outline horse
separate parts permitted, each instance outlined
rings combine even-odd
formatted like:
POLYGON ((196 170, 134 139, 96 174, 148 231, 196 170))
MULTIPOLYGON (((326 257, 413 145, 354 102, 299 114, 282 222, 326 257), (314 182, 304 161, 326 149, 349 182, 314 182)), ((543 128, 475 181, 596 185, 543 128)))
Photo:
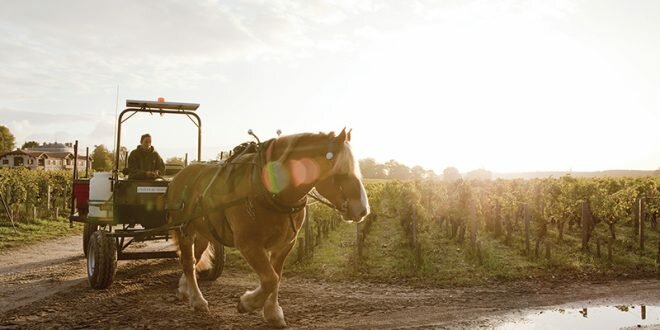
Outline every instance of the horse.
POLYGON ((242 313, 263 310, 263 317, 269 326, 281 328, 286 326, 283 311, 278 302, 278 291, 285 259, 292 249, 304 221, 308 194, 314 189, 327 200, 329 205, 339 211, 346 222, 360 222, 370 213, 370 207, 358 164, 350 147, 351 131, 344 128, 338 136, 334 133, 304 133, 280 137, 257 143, 247 143, 235 148, 233 156, 220 165, 200 163, 187 166, 172 179, 167 190, 168 223, 181 225, 173 234, 178 246, 183 273, 179 281, 177 296, 190 304, 195 311, 209 312, 208 303, 200 291, 196 277, 212 266, 213 259, 203 252, 214 243, 236 248, 259 277, 259 285, 253 290, 246 291, 239 299, 237 309, 242 313))

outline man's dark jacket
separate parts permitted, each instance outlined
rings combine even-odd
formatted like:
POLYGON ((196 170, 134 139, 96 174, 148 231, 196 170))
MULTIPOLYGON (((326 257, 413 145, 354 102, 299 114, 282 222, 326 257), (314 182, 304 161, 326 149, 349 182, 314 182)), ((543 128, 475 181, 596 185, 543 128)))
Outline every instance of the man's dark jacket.
POLYGON ((151 147, 145 151, 139 144, 138 147, 130 153, 128 160, 128 170, 130 179, 148 179, 146 172, 158 170, 162 176, 165 170, 165 166, 163 161, 159 154, 151 147))

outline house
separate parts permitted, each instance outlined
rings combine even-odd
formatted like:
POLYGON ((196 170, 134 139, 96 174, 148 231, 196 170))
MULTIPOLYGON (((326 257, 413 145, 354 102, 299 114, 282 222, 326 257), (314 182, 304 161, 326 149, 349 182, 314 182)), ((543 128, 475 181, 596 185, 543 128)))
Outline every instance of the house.
MULTIPOLYGON (((9 167, 26 167, 30 169, 55 170, 73 170, 74 164, 74 154, 69 149, 71 144, 48 144, 44 143, 43 145, 35 148, 30 148, 22 150, 19 149, 9 152, 0 155, 0 168, 9 167)), ((92 159, 84 156, 78 155, 78 170, 85 170, 87 163, 91 164, 92 159)))

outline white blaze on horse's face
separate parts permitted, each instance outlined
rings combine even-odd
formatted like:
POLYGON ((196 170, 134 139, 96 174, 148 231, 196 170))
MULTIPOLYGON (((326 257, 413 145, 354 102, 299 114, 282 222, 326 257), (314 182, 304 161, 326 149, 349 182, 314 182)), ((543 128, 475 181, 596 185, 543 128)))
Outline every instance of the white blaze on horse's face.
POLYGON ((334 170, 336 173, 319 182, 316 186, 317 191, 331 202, 335 207, 341 211, 344 220, 351 222, 354 221, 360 222, 369 214, 370 208, 366 191, 364 187, 358 163, 355 161, 348 144, 346 144, 344 149, 336 158, 337 165, 334 170))

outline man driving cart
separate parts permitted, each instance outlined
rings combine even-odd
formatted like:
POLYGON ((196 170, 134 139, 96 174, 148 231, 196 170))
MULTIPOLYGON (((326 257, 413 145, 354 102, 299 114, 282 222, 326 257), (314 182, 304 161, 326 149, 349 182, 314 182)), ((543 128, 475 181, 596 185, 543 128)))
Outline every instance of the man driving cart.
POLYGON ((130 153, 128 160, 128 171, 129 179, 139 180, 144 179, 154 179, 160 176, 165 170, 165 165, 160 155, 156 152, 151 144, 152 140, 150 134, 145 134, 141 136, 140 143, 135 150, 130 153))

